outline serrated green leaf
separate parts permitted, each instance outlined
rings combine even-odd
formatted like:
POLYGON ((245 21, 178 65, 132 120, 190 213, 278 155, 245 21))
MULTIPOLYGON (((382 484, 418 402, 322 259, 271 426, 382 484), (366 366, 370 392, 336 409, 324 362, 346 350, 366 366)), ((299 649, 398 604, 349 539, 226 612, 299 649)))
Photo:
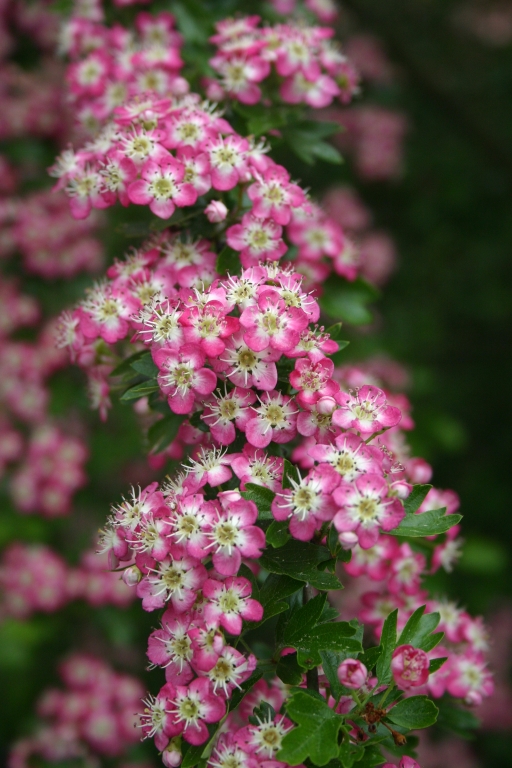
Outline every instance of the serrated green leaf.
POLYGON ((293 647, 306 652, 320 652, 323 650, 340 651, 351 655, 359 653, 362 651, 361 641, 353 637, 355 630, 346 622, 335 622, 317 626, 310 630, 304 632, 301 638, 290 644, 293 647))
POLYGON ((342 321, 334 324, 327 328, 325 332, 329 335, 331 339, 337 341, 340 337, 342 330, 342 325, 343 327, 342 321))
POLYGON ((430 651, 441 638, 437 639, 434 645, 431 645, 432 642, 433 632, 438 625, 440 620, 440 614, 436 612, 424 614, 425 606, 421 606, 410 617, 400 635, 398 642, 399 645, 408 644, 426 651, 426 645, 430 651))
POLYGON ((290 539, 289 526, 288 521, 276 521, 271 523, 266 532, 266 543, 275 548, 283 546, 290 539))
POLYGON ((156 379, 149 379, 145 381, 135 385, 126 390, 120 398, 120 402, 127 402, 133 400, 139 399, 159 390, 160 388, 156 379))
POLYGON ((342 586, 335 574, 320 570, 318 566, 328 562, 333 562, 329 552, 325 547, 306 542, 302 542, 292 539, 283 546, 274 550, 266 549, 260 559, 260 565, 271 573, 287 575, 299 580, 310 584, 314 587, 321 590, 340 589, 342 586))
POLYGON ((229 274, 234 275, 238 274, 241 270, 240 254, 228 246, 225 246, 218 256, 216 264, 216 270, 219 275, 229 274))
POLYGON ((337 673, 338 667, 347 656, 345 653, 337 651, 324 650, 320 651, 320 655, 323 671, 328 680, 332 696, 337 700, 341 695, 344 690, 339 681, 337 673))
POLYGON ((183 421, 184 417, 180 415, 171 413, 155 423, 149 428, 147 437, 151 453, 159 453, 165 449, 175 438, 180 426, 183 421))
POLYGON ((247 483, 245 487, 245 491, 241 492, 241 496, 245 499, 254 502, 258 509, 258 520, 274 520, 271 510, 271 506, 276 494, 268 488, 252 483, 247 483))
POLYGON ((408 497, 403 502, 406 513, 415 513, 420 507, 429 491, 434 486, 427 484, 421 485, 414 485, 412 490, 408 497))
POLYGON ((303 588, 303 583, 288 576, 279 576, 275 574, 269 574, 260 591, 258 599, 264 608, 264 615, 262 620, 259 624, 263 623, 272 617, 289 610, 289 606, 285 599, 303 588))
POLYGON ((303 678, 303 671, 297 661, 297 654, 288 654, 280 658, 276 668, 276 675, 285 683, 291 685, 300 685, 303 678))
POLYGON ((462 515, 456 514, 446 515, 446 508, 431 510, 419 514, 415 513, 411 514, 407 514, 398 527, 389 532, 391 535, 407 537, 421 537, 442 534, 458 523, 462 519, 462 515))
POLYGON ((136 372, 145 376, 149 379, 156 379, 159 372, 159 370, 153 360, 150 352, 147 352, 131 363, 131 368, 136 371, 136 372))
POLYGON ((422 729, 431 726, 436 722, 439 710, 437 706, 429 699, 425 696, 415 696, 409 698, 403 699, 391 708, 387 715, 387 719, 395 724, 412 730, 417 729, 422 729))
POLYGON ((294 643, 302 637, 304 632, 312 629, 318 622, 322 614, 326 601, 326 593, 318 595, 300 607, 294 610, 289 618, 284 631, 283 640, 285 645, 295 647, 294 643))
POLYGON ((110 374, 111 377, 115 377, 127 375, 132 379, 135 375, 133 372, 133 363, 148 354, 146 349, 135 353, 127 358, 121 363, 116 367, 113 370, 110 374))
POLYGON ((379 683, 388 683, 392 677, 390 666, 392 655, 397 643, 397 626, 398 610, 396 609, 389 614, 384 623, 379 647, 380 649, 380 655, 377 662, 376 671, 379 683))
POLYGON ((354 744, 347 736, 340 745, 339 756, 343 768, 350 768, 363 757, 364 751, 365 751, 363 745, 354 744))
POLYGON ((359 656, 359 660, 367 667, 368 671, 370 671, 374 668, 378 661, 382 652, 381 646, 377 646, 366 649, 363 654, 359 656))
POLYGON ((288 716, 298 725, 283 737, 281 750, 276 755, 277 760, 285 762, 293 766, 301 764, 308 758, 317 766, 324 766, 331 760, 337 757, 339 749, 338 742, 338 733, 344 722, 343 718, 335 713, 324 701, 314 698, 303 691, 296 691, 285 704, 288 716))

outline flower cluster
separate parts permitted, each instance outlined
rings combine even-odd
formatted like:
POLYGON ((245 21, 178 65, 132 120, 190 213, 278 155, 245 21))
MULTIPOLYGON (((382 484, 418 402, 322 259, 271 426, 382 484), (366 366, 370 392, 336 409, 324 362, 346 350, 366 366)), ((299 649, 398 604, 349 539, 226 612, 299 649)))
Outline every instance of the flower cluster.
POLYGON ((143 690, 140 682, 134 677, 113 671, 105 662, 90 656, 76 654, 67 658, 60 666, 60 677, 65 685, 64 689, 48 689, 42 695, 37 705, 37 714, 42 721, 36 734, 22 739, 15 743, 9 759, 9 768, 25 768, 33 763, 34 758, 54 764, 66 760, 81 760, 88 764, 95 764, 98 758, 108 759, 125 755, 128 748, 138 740, 137 721, 134 715, 143 690))
POLYGON ((24 513, 38 512, 50 517, 59 516, 69 512, 72 496, 86 481, 84 466, 88 453, 87 448, 81 440, 65 435, 55 427, 46 424, 33 431, 26 449, 22 464, 18 466, 11 480, 11 493, 18 510, 24 513))
POLYGON ((215 101, 230 98, 249 105, 282 101, 287 104, 304 104, 313 108, 327 107, 336 99, 347 105, 358 91, 358 75, 352 64, 331 39, 334 34, 333 28, 309 26, 287 23, 270 26, 259 26, 261 19, 257 16, 224 20, 216 23, 216 33, 211 39, 217 50, 209 65, 217 72, 218 79, 207 83, 207 96, 215 101))
POLYGON ((181 36, 176 30, 174 17, 165 10, 156 15, 146 12, 138 13, 135 20, 135 29, 130 31, 119 25, 109 28, 103 23, 101 18, 87 18, 81 15, 73 15, 64 26, 61 35, 61 50, 72 60, 67 72, 68 86, 74 108, 74 116, 85 130, 93 132, 114 114, 116 109, 149 92, 159 96, 182 95, 189 91, 188 83, 178 74, 183 65, 180 54, 181 36))
POLYGON ((22 255, 24 269, 28 273, 39 275, 46 279, 69 278, 80 272, 97 272, 103 264, 103 249, 96 236, 99 220, 98 214, 85 221, 78 223, 70 216, 67 200, 64 194, 55 194, 48 190, 17 198, 11 196, 1 211, 0 248, 2 256, 22 255))
POLYGON ((69 567, 60 555, 45 545, 26 545, 19 542, 15 542, 4 550, 0 563, 0 583, 2 590, 2 600, 0 606, 0 616, 25 619, 35 612, 54 613, 72 601, 82 599, 91 606, 112 605, 123 607, 133 600, 134 594, 123 582, 118 575, 109 571, 106 559, 99 558, 93 550, 83 554, 80 565, 75 568, 69 567))

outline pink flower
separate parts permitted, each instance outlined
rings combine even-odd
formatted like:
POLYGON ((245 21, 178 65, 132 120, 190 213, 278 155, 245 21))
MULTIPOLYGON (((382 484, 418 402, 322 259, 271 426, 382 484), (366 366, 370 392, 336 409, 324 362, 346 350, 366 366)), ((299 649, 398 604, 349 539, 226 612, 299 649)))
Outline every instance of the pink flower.
POLYGON ((483 654, 469 650, 462 654, 452 656, 449 661, 449 673, 446 685, 448 692, 453 696, 463 698, 467 704, 478 706, 484 698, 493 694, 494 684, 491 673, 489 671, 483 654))
POLYGON ((189 610, 197 598, 197 594, 207 577, 206 568, 196 559, 185 555, 180 547, 173 544, 170 548, 170 556, 158 564, 158 569, 154 570, 144 577, 137 586, 137 594, 142 600, 143 607, 147 612, 163 607, 168 600, 179 614, 189 610))
POLYGON ((293 478, 289 478, 293 489, 286 489, 277 494, 272 503, 271 511, 275 519, 281 521, 290 519, 289 529, 292 536, 297 539, 308 542, 325 521, 331 520, 335 512, 336 507, 332 500, 331 494, 340 480, 330 467, 326 467, 324 472, 313 470, 304 478, 298 477, 298 482, 293 478))
POLYGON ((196 397, 210 395, 214 390, 217 383, 217 376, 213 371, 204 367, 205 353, 197 344, 185 344, 178 350, 166 347, 153 348, 153 358, 159 368, 158 381, 162 390, 168 397, 169 406, 174 413, 191 413, 196 397))
POLYGON ((419 687, 423 685, 427 682, 429 674, 429 660, 427 655, 423 650, 416 648, 411 645, 402 645, 397 647, 393 653, 391 663, 391 669, 395 683, 399 689, 406 691, 414 687, 419 687))
POLYGON ((258 299, 258 304, 247 307, 240 316, 240 323, 245 330, 244 341, 252 350, 259 352, 270 346, 275 349, 284 352, 296 346, 300 340, 300 334, 308 324, 308 317, 302 310, 296 307, 287 308, 285 303, 277 292, 270 288, 261 290, 258 299))
POLYGON ((291 209, 302 205, 305 199, 304 192, 296 185, 289 182, 289 174, 280 166, 273 166, 263 173, 259 180, 248 188, 247 195, 253 203, 252 214, 258 218, 274 220, 279 225, 285 225, 289 223, 291 216, 291 209))
POLYGON ((255 387, 260 390, 273 390, 277 384, 277 369, 275 363, 281 356, 281 352, 269 346, 265 349, 256 351, 249 347, 244 341, 241 331, 226 341, 226 347, 221 358, 212 361, 213 370, 224 373, 230 381, 238 387, 245 388, 255 387))
POLYGON ((322 397, 333 397, 339 390, 339 386, 332 378, 334 367, 332 360, 325 358, 314 363, 310 360, 306 358, 299 358, 295 364, 295 368, 290 374, 289 380, 292 386, 299 391, 295 398, 301 407, 307 408, 313 405, 322 397))
POLYGON ((247 152, 249 145, 246 139, 231 135, 224 138, 220 137, 208 140, 203 147, 209 156, 212 185, 214 189, 224 191, 232 189, 245 175, 247 168, 247 152))
POLYGON ((371 385, 364 385, 353 394, 341 392, 337 394, 336 399, 341 407, 333 413, 333 422, 344 429, 354 429, 366 436, 394 426, 400 421, 401 413, 398 408, 388 405, 385 393, 380 389, 371 385))
POLYGON ((241 454, 239 454, 233 458, 231 463, 234 472, 240 480, 240 486, 243 491, 246 483, 252 483, 264 486, 276 492, 281 486, 281 482, 283 470, 283 459, 278 457, 269 456, 262 450, 246 443, 241 454))
POLYGON ((237 491, 229 491, 218 494, 220 505, 215 501, 207 514, 205 528, 209 542, 206 549, 211 551, 214 566, 218 572, 224 576, 233 576, 238 572, 243 558, 259 558, 265 545, 265 534, 260 528, 254 525, 258 516, 258 511, 254 502, 242 499, 237 491))
POLYGON ((406 514, 401 502, 397 498, 388 498, 388 486, 383 476, 371 473, 358 476, 351 484, 344 482, 335 489, 333 496, 336 503, 340 508, 334 518, 334 524, 339 533, 352 532, 357 533, 360 545, 364 550, 374 546, 378 539, 380 527, 385 531, 389 531, 397 527, 406 514))
POLYGON ((184 180, 185 171, 184 164, 169 156, 158 163, 149 159, 142 168, 141 173, 142 178, 131 183, 128 188, 128 197, 134 203, 140 205, 149 205, 151 211, 160 218, 168 218, 172 216, 176 207, 193 205, 197 198, 197 192, 191 183, 180 183, 184 180))
POLYGON ((185 616, 174 619, 170 618, 162 623, 162 628, 151 633, 149 637, 147 655, 151 663, 165 668, 166 681, 175 685, 186 685, 195 677, 190 663, 193 657, 192 641, 189 636, 190 619, 185 616))
POLYGON ((240 251, 240 258, 243 266, 247 268, 252 265, 257 265, 259 261, 270 260, 279 260, 286 251, 287 247, 281 238, 283 228, 270 219, 260 219, 250 213, 246 213, 242 218, 242 223, 234 225, 227 230, 226 235, 228 245, 235 250, 240 251))
POLYGON ((206 724, 219 722, 225 714, 226 708, 224 700, 212 692, 211 684, 207 678, 196 678, 188 687, 182 686, 177 686, 174 695, 170 699, 167 710, 170 714, 170 723, 167 727, 170 736, 177 736, 182 734, 185 740, 194 745, 202 744, 210 737, 206 724))
POLYGON ((252 390, 235 387, 232 391, 222 396, 216 397, 206 405, 202 417, 203 421, 209 425, 212 436, 222 445, 230 445, 236 438, 235 424, 239 430, 244 431, 247 421, 252 415, 249 406, 255 402, 256 396, 252 390))
POLYGON ((289 442, 296 434, 297 411, 293 398, 275 391, 273 392, 265 392, 261 398, 259 408, 253 408, 254 416, 246 423, 246 437, 249 443, 258 448, 264 448, 272 442, 281 443, 289 442))
POLYGON ((368 671, 363 663, 355 659, 348 658, 343 661, 338 668, 337 673, 339 681, 345 687, 356 690, 361 688, 366 682, 368 675, 368 671))
POLYGON ((205 620, 214 627, 222 626, 229 634, 238 635, 242 632, 242 620, 257 622, 263 618, 263 608, 259 602, 250 598, 252 591, 251 583, 243 577, 234 578, 229 576, 224 582, 212 579, 208 579, 203 586, 203 595, 208 598, 205 608, 205 620))
POLYGON ((227 207, 222 202, 217 200, 213 200, 208 204, 204 210, 204 212, 208 219, 212 223, 218 223, 222 221, 226 218, 228 211, 227 207))

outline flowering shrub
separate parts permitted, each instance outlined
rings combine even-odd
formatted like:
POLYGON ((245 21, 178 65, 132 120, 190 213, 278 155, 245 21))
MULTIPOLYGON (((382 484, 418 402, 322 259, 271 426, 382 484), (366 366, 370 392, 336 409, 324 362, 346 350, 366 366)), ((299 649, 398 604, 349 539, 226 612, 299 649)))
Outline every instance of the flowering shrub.
MULTIPOLYGON (((337 127, 304 110, 349 103, 358 90, 358 72, 333 42, 334 29, 286 20, 274 23, 257 15, 213 20, 211 9, 193 30, 202 44, 211 43, 211 56, 199 60, 195 74, 187 72, 187 40, 168 11, 135 11, 132 26, 107 25, 100 2, 78 3, 60 34, 78 148, 64 147, 50 169, 58 196, 40 193, 5 210, 6 254, 14 247, 23 253, 26 269, 49 278, 97 270, 101 255, 93 234, 97 211, 113 208, 132 220, 138 244, 108 267, 105 275, 59 317, 57 343, 87 375, 92 404, 105 421, 116 399, 132 405, 146 436, 148 463, 155 470, 179 462, 165 479, 136 485, 113 509, 100 533, 97 559, 88 551, 75 569, 48 548, 13 545, 4 555, 0 574, 7 596, 2 612, 13 617, 53 611, 80 597, 93 606, 125 605, 137 596, 158 624, 146 641, 149 666, 162 668, 162 687, 140 703, 139 683, 88 657, 67 660, 62 676, 70 691, 49 691, 38 708, 45 723, 37 736, 16 743, 10 766, 27 766, 34 754, 48 761, 118 757, 133 740, 132 715, 136 708, 141 738, 153 740, 165 766, 255 767, 380 765, 391 752, 403 768, 414 768, 415 731, 435 724, 440 708, 465 712, 444 694, 473 706, 492 693, 484 623, 427 591, 424 578, 441 568, 450 571, 460 553, 458 501, 454 493, 432 488, 428 462, 413 456, 404 434, 413 427, 408 400, 395 387, 396 369, 381 362, 358 366, 345 364, 338 312, 361 317, 374 290, 364 277, 383 284, 394 262, 393 244, 381 234, 368 235, 369 218, 352 192, 333 190, 326 211, 277 159, 286 141, 300 161, 341 162, 329 139, 337 127), (338 595, 346 580, 348 596, 360 589, 357 608, 350 612, 338 595), (69 224, 60 203, 64 192, 77 228, 69 224), (51 234, 40 233, 37 217, 52 219, 51 234)), ((68 513, 73 493, 85 482, 86 445, 46 422, 30 435, 22 458, 22 437, 7 425, 1 463, 20 461, 9 480, 18 510, 56 516, 68 513)), ((40 402, 19 405, 20 390, 13 385, 4 398, 22 415, 28 406, 45 422, 44 377, 63 362, 59 352, 46 366, 36 357, 33 377, 40 402)), ((14 283, 5 291, 13 309, 2 333, 37 320, 37 305, 22 300, 14 283)), ((330 2, 307 2, 305 6, 325 24, 334 18, 330 2)), ((30 364, 30 345, 14 341, 12 355, 22 369, 30 364)), ((274 2, 276 13, 291 14, 296 3, 274 2)))

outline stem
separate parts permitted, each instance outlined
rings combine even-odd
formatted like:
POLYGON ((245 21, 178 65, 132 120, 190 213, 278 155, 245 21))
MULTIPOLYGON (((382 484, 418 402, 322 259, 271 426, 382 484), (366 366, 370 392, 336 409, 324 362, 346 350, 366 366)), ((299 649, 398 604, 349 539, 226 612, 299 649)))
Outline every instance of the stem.
POLYGON ((391 685, 385 690, 382 697, 379 702, 379 708, 382 708, 385 701, 388 695, 395 687, 395 685, 391 685))
MULTIPOLYGON (((314 667, 313 669, 307 671, 306 676, 307 684, 307 688, 314 691, 319 692, 319 684, 318 667, 314 667)), ((309 584, 305 584, 303 591, 303 600, 304 604, 305 604, 314 597, 313 588, 309 584)))

